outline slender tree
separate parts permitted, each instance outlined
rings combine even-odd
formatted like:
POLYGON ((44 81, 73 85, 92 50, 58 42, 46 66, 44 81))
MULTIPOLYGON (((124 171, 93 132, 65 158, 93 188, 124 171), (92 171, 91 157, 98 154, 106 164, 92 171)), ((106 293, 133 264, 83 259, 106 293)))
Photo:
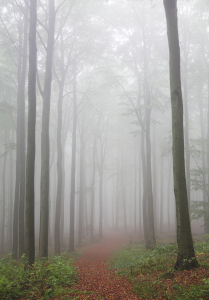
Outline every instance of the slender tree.
POLYGON ((172 119, 173 150, 173 165, 174 187, 176 206, 177 232, 178 253, 177 260, 175 264, 175 268, 188 269, 199 266, 196 259, 193 244, 189 214, 187 192, 185 173, 184 144, 183 119, 183 107, 180 72, 180 53, 178 31, 177 6, 177 0, 164 0, 164 5, 167 24, 167 29, 169 49, 170 59, 170 91, 171 97, 172 119))
POLYGON ((71 168, 71 181, 70 202, 70 225, 69 246, 69 252, 73 252, 75 249, 74 250, 74 246, 75 240, 74 242, 75 220, 75 182, 76 162, 76 141, 77 121, 77 93, 76 89, 77 85, 77 77, 76 60, 74 57, 73 70, 73 116, 72 143, 72 147, 71 168))
POLYGON ((29 63, 28 86, 28 122, 27 145, 27 151, 26 174, 26 235, 27 255, 30 266, 34 263, 35 259, 35 239, 34 216, 34 181, 35 159, 35 137, 36 115, 36 80, 37 60, 36 37, 37 10, 37 0, 30 0, 30 13, 29 36, 29 63))
POLYGON ((39 248, 39 253, 40 257, 48 257, 48 242, 49 220, 49 160, 50 156, 49 129, 50 109, 51 93, 52 71, 52 67, 54 46, 55 19, 55 7, 54 0, 49 0, 49 18, 48 37, 46 53, 46 62, 45 75, 43 97, 43 103, 42 122, 41 145, 41 197, 40 220, 40 225, 39 248))

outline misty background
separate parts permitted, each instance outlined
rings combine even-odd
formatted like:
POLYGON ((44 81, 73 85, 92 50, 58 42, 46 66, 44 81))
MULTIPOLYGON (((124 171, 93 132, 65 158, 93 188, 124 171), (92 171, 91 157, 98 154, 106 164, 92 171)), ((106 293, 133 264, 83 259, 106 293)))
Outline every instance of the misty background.
MULTIPOLYGON (((106 229, 117 230, 144 235, 144 223, 154 222, 155 234, 167 234, 175 232, 175 204, 173 188, 171 116, 169 74, 169 62, 165 14, 162 1, 124 1, 111 0, 107 1, 85 0, 60 1, 55 0, 55 26, 50 105, 50 121, 49 224, 49 246, 54 247, 55 241, 56 213, 60 202, 60 239, 62 248, 68 247, 70 227, 70 213, 74 215, 75 246, 88 239, 94 240, 102 237, 106 229), (148 198, 152 200, 153 210, 148 209, 148 198), (70 209, 70 199, 74 199, 75 209, 70 209)), ((0 230, 0 253, 14 250, 14 235, 19 236, 21 230, 19 226, 24 217, 18 207, 23 203, 22 209, 24 213, 25 189, 25 172, 27 124, 28 24, 28 10, 27 1, 19 0, 1 1, 0 8, 0 168, 1 175, 0 192, 1 217, 0 230), (17 185, 21 189, 21 181, 23 185, 22 193, 17 191, 17 185)), ((209 136, 209 120, 208 116, 209 100, 209 5, 206 0, 194 1, 180 0, 178 4, 179 29, 181 53, 181 74, 184 105, 184 122, 186 177, 189 202, 198 201, 208 202, 209 136)), ((41 141, 43 98, 49 18, 48 1, 40 0, 38 4, 37 45, 37 60, 36 158, 35 165, 35 227, 36 247, 38 247, 40 226, 41 141)), ((192 221, 193 232, 207 232, 200 217, 200 221, 192 221)), ((202 210, 202 203, 198 209, 202 210)))

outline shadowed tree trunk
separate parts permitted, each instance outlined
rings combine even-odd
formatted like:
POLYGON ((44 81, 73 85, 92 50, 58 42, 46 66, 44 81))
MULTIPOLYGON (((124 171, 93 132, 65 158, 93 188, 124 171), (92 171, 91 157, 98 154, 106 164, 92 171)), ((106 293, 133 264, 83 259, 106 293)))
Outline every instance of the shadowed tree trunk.
POLYGON ((36 114, 36 80, 37 60, 36 37, 37 8, 37 0, 30 0, 30 18, 29 41, 29 63, 28 86, 28 121, 27 144, 27 152, 26 175, 26 237, 27 253, 28 261, 30 265, 34 264, 35 258, 35 237, 34 230, 35 232, 34 223, 34 181, 35 159, 35 136, 36 114))
POLYGON ((13 258, 16 259, 18 250, 18 240, 19 242, 19 256, 23 255, 25 246, 24 244, 25 232, 24 228, 25 224, 25 83, 26 79, 27 57, 27 45, 28 23, 27 17, 28 13, 28 6, 26 5, 25 10, 24 25, 23 29, 21 23, 18 28, 19 36, 19 52, 20 50, 18 65, 18 80, 17 103, 17 118, 16 141, 16 172, 15 195, 14 213, 13 226, 13 258))
POLYGON ((39 248, 39 255, 42 259, 42 257, 48 257, 48 242, 49 220, 49 167, 50 153, 49 130, 50 110, 51 92, 52 72, 52 68, 54 45, 55 19, 55 7, 54 0, 49 0, 49 20, 48 37, 46 53, 46 61, 45 74, 43 96, 43 103, 42 122, 41 145, 41 183, 40 206, 40 225, 39 248))
POLYGON ((180 53, 178 31, 177 8, 177 0, 164 0, 164 5, 167 24, 168 41, 170 58, 170 89, 171 97, 172 119, 173 152, 173 165, 174 187, 174 191, 176 203, 177 233, 178 254, 176 263, 175 264, 175 269, 190 269, 194 267, 198 267, 198 264, 195 255, 193 244, 189 214, 187 193, 185 171, 184 148, 183 116, 183 105, 181 88, 180 69, 180 53))
POLYGON ((26 79, 27 59, 27 46, 28 24, 28 19, 27 21, 28 13, 28 7, 26 4, 24 23, 24 32, 23 51, 23 55, 22 70, 20 88, 20 93, 18 98, 19 104, 19 115, 20 119, 19 122, 20 130, 19 134, 20 142, 20 166, 21 164, 20 176, 19 203, 19 258, 23 255, 25 251, 25 171, 26 173, 25 166, 25 83, 26 79))

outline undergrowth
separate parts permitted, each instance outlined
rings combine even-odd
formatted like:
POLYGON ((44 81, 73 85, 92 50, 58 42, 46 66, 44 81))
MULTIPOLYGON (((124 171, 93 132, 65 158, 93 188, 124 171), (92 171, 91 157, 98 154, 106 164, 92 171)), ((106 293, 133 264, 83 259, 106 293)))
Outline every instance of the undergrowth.
POLYGON ((132 282, 133 286, 132 291, 136 294, 140 296, 140 299, 175 299, 179 300, 192 299, 209 299, 209 248, 209 239, 205 239, 207 241, 195 243, 195 250, 198 261, 200 265, 200 268, 189 271, 174 271, 174 265, 177 254, 177 245, 161 245, 154 247, 150 250, 145 249, 144 247, 140 245, 130 244, 120 251, 114 254, 110 262, 110 268, 115 270, 115 273, 120 276, 127 276, 132 282))
POLYGON ((72 264, 73 260, 65 253, 58 256, 53 256, 46 260, 37 260, 33 266, 28 266, 25 255, 23 255, 19 261, 12 260, 11 255, 6 256, 0 260, 0 299, 44 299, 44 300, 61 295, 66 292, 66 288, 70 288, 77 279, 75 266, 74 268, 72 264))

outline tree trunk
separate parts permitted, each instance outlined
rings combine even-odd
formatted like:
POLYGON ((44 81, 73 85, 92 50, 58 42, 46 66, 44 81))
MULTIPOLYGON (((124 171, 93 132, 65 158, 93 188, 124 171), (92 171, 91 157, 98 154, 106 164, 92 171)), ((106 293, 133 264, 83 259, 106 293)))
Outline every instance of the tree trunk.
POLYGON ((63 189, 62 187, 63 183, 62 156, 63 152, 62 147, 62 110, 63 94, 64 84, 64 80, 62 77, 62 79, 59 86, 59 94, 57 106, 58 106, 58 116, 57 137, 57 196, 56 201, 55 222, 55 254, 60 254, 60 226, 61 208, 62 196, 63 189))
POLYGON ((198 266, 194 250, 191 229, 189 214, 187 192, 185 172, 184 147, 183 115, 183 105, 181 88, 180 69, 180 53, 178 32, 177 9, 177 0, 164 0, 164 5, 167 23, 168 40, 170 57, 170 90, 171 96, 172 118, 173 151, 173 165, 174 187, 174 191, 176 203, 177 231, 178 257, 175 265, 175 269, 190 269, 198 266))
POLYGON ((103 163, 103 159, 101 163, 102 165, 99 167, 101 167, 100 172, 99 189, 99 237, 102 238, 103 238, 103 163))
POLYGON ((145 158, 144 139, 144 131, 142 131, 141 136, 141 158, 142 164, 143 182, 143 209, 142 207, 143 213, 143 223, 144 233, 145 245, 147 249, 149 246, 149 232, 148 232, 147 207, 147 171, 145 158))
MULTIPOLYGON (((204 123, 203 106, 203 100, 202 87, 200 82, 198 82, 198 87, 197 85, 198 91, 198 99, 199 99, 198 103, 199 105, 200 119, 201 137, 202 141, 205 139, 204 127, 204 123)), ((203 183, 204 188, 202 192, 203 198, 203 202, 205 202, 205 203, 209 201, 207 194, 206 179, 205 169, 206 164, 205 149, 205 144, 202 142, 202 167, 203 173, 202 177, 203 183)), ((208 216, 204 215, 204 231, 205 235, 208 234, 209 234, 209 226, 208 222, 207 217, 208 216)))
MULTIPOLYGON (((13 220, 12 216, 13 210, 13 200, 14 196, 13 189, 14 176, 13 171, 13 152, 11 149, 10 154, 10 182, 9 199, 9 218, 8 222, 9 228, 8 237, 8 241, 9 251, 12 251, 12 224, 13 220)), ((13 142, 13 138, 12 136, 12 140, 13 142)), ((13 134, 12 135, 13 137, 13 134)))
POLYGON ((6 149, 7 143, 7 131, 5 127, 5 152, 3 166, 3 174, 2 179, 3 177, 2 184, 2 202, 1 219, 1 223, 0 230, 1 228, 0 237, 0 253, 3 254, 4 252, 5 234, 5 217, 6 209, 5 211, 6 201, 6 175, 7 157, 7 147, 6 149))
POLYGON ((19 200, 19 258, 25 253, 25 183, 25 171, 26 173, 25 166, 25 151, 26 153, 25 146, 25 83, 26 79, 27 59, 27 46, 28 24, 28 6, 26 5, 25 15, 24 22, 24 32, 23 51, 22 72, 21 76, 20 91, 18 102, 19 102, 19 118, 20 118, 19 122, 20 130, 19 128, 20 148, 20 162, 21 168, 19 176, 20 176, 19 200))
POLYGON ((76 69, 76 61, 74 61, 73 68, 73 122, 72 143, 72 149, 71 170, 71 181, 70 202, 70 225, 69 246, 69 252, 71 252, 75 251, 74 246, 74 234, 75 228, 74 230, 75 224, 75 181, 76 161, 76 138, 77 118, 77 105, 76 84, 76 76, 77 78, 76 69))
POLYGON ((37 60, 36 37, 37 8, 37 0, 30 0, 30 18, 29 41, 29 63, 28 86, 28 120, 27 143, 27 152, 26 175, 26 235, 27 253, 28 261, 30 265, 34 264, 35 258, 35 237, 34 230, 35 232, 34 223, 34 181, 35 159, 35 136, 36 114, 36 80, 37 60))
POLYGON ((96 166, 96 162, 95 160, 96 156, 97 142, 97 136, 95 133, 94 140, 93 149, 92 156, 93 154, 92 160, 93 158, 92 175, 91 192, 91 202, 90 219, 90 234, 91 242, 95 241, 94 240, 94 206, 95 190, 95 175, 96 169, 95 171, 96 166))
POLYGON ((164 214, 163 210, 164 202, 164 174, 163 175, 164 167, 164 159, 165 158, 161 157, 161 161, 160 176, 160 232, 164 231, 163 230, 164 220, 164 214))
POLYGON ((85 192, 84 190, 85 186, 84 184, 85 180, 84 175, 85 174, 84 169, 85 152, 84 135, 84 117, 83 115, 81 123, 80 142, 80 185, 79 204, 79 215, 78 234, 78 245, 81 245, 83 236, 83 232, 84 214, 84 198, 85 192))
POLYGON ((51 93, 52 71, 53 56, 54 46, 55 18, 55 7, 54 0, 49 0, 49 20, 48 37, 46 53, 46 58, 45 77, 44 82, 43 101, 42 122, 41 145, 41 183, 40 206, 40 225, 39 248, 39 255, 42 259, 42 257, 48 258, 48 242, 49 220, 49 171, 50 151, 49 132, 50 110, 51 93))

